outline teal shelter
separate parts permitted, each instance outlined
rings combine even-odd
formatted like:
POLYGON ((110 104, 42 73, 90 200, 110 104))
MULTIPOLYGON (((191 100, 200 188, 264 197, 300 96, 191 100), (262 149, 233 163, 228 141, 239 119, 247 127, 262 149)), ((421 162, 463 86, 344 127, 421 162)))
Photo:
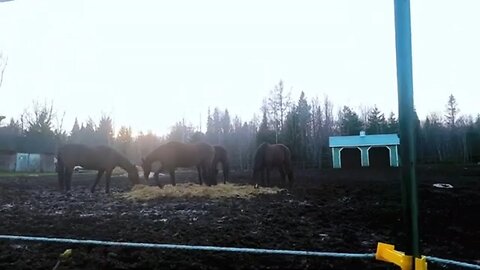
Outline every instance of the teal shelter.
POLYGON ((332 151, 332 160, 333 168, 344 168, 367 167, 399 167, 398 147, 400 143, 399 138, 397 134, 384 134, 366 135, 363 131, 357 136, 333 136, 329 138, 329 146, 332 151))
POLYGON ((43 136, 25 136, 6 134, 0 134, 0 171, 19 172, 55 172, 55 160, 56 144, 54 138, 43 136))

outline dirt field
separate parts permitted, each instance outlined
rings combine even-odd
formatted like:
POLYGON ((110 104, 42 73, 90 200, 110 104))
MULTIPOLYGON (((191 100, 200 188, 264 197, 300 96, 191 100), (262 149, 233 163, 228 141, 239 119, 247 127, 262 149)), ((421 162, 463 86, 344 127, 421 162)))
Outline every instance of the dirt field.
MULTIPOLYGON (((402 239, 401 228, 400 187, 398 170, 384 171, 363 170, 353 171, 340 171, 336 170, 296 172, 297 182, 293 190, 272 195, 263 195, 250 199, 165 198, 147 202, 131 202, 103 192, 104 182, 100 186, 98 192, 92 195, 87 191, 95 176, 78 174, 73 179, 74 192, 70 198, 56 192, 57 183, 55 177, 0 178, 0 234, 12 234, 106 240, 270 248, 348 252, 375 252, 377 242, 381 241, 399 245, 402 239)), ((73 248, 73 255, 70 261, 61 264, 60 269, 398 269, 381 262, 353 259, 329 259, 308 257, 230 254, 211 252, 197 252, 169 251, 0 241, 0 269, 52 269, 59 255, 67 248, 73 248)), ((480 169, 463 168, 422 168, 419 173, 420 187, 420 217, 422 254, 479 263, 480 253, 480 169), (454 189, 439 189, 431 186, 439 181, 453 184, 454 189)), ((125 192, 131 187, 127 179, 118 177, 111 181, 113 192, 125 192)), ((190 173, 179 173, 177 181, 195 181, 197 175, 190 173)), ((248 174, 232 173, 234 182, 246 182, 248 174)), ((431 265, 428 269, 447 269, 437 265, 431 265)), ((161 178, 166 184, 169 178, 161 178)))

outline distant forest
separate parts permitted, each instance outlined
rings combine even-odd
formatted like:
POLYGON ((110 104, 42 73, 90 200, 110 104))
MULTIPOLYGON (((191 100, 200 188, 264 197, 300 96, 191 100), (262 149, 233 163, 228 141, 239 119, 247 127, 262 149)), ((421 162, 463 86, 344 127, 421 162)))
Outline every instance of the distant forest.
MULTIPOLYGON (((66 143, 82 143, 90 145, 110 145, 126 155, 133 161, 137 162, 157 146, 168 141, 198 142, 202 141, 225 146, 229 152, 233 170, 250 169, 252 162, 252 157, 256 148, 261 142, 284 143, 291 149, 295 165, 299 167, 331 167, 331 152, 328 146, 328 137, 334 135, 357 135, 361 130, 365 130, 367 134, 398 133, 398 122, 395 114, 391 111, 386 115, 375 106, 362 108, 358 111, 347 106, 336 107, 328 97, 308 99, 303 91, 298 100, 292 100, 280 80, 264 99, 258 115, 247 121, 230 114, 228 108, 209 108, 206 133, 202 132, 181 120, 174 124, 168 134, 160 136, 152 133, 142 133, 133 137, 131 128, 122 125, 115 133, 112 118, 107 115, 102 116, 98 124, 91 120, 84 122, 75 121, 73 127, 65 129, 59 116, 52 105, 35 103, 23 113, 19 119, 0 117, 0 134, 27 136, 44 136, 54 138, 58 145, 66 143)), ((462 115, 454 96, 450 95, 446 100, 444 114, 431 113, 426 118, 421 120, 416 117, 416 131, 417 157, 419 163, 475 163, 480 161, 480 116, 462 115)))

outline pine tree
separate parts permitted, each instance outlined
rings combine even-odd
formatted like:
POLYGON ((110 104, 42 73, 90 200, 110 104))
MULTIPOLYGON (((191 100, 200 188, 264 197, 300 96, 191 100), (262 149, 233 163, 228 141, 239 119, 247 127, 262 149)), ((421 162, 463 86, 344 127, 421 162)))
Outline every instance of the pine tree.
POLYGON ((380 134, 384 132, 387 126, 387 122, 386 122, 384 114, 376 107, 378 106, 374 106, 368 115, 367 130, 366 130, 368 134, 380 134))
POLYGON ((339 115, 339 124, 340 134, 343 135, 358 135, 361 130, 362 130, 363 124, 360 120, 360 119, 356 112, 351 109, 350 107, 346 106, 344 106, 340 112, 339 115))
POLYGON ((388 119, 387 120, 387 128, 386 132, 391 133, 397 133, 399 132, 399 128, 398 121, 396 118, 394 113, 392 112, 391 112, 388 119))
POLYGON ((114 135, 112 119, 108 116, 103 115, 99 122, 99 123, 98 127, 96 131, 99 142, 99 144, 106 145, 111 145, 113 141, 113 137, 114 135))
POLYGON ((455 127, 456 120, 459 112, 460 111, 458 107, 458 105, 454 96, 451 94, 449 97, 446 107, 446 114, 445 116, 447 120, 446 120, 448 127, 453 128, 455 127))

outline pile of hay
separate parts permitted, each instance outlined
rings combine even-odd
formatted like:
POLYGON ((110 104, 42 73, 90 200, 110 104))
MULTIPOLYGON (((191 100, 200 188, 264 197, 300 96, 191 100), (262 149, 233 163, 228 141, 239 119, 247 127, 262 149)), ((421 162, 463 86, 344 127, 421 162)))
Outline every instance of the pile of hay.
POLYGON ((157 186, 135 185, 130 192, 125 193, 118 195, 124 198, 132 200, 146 201, 158 198, 169 197, 184 197, 188 198, 195 197, 220 198, 232 197, 239 198, 245 198, 247 199, 262 194, 274 194, 279 193, 283 189, 275 188, 271 188, 263 187, 255 188, 251 185, 220 184, 215 186, 203 186, 196 184, 178 184, 175 186, 167 185, 162 188, 157 186))

